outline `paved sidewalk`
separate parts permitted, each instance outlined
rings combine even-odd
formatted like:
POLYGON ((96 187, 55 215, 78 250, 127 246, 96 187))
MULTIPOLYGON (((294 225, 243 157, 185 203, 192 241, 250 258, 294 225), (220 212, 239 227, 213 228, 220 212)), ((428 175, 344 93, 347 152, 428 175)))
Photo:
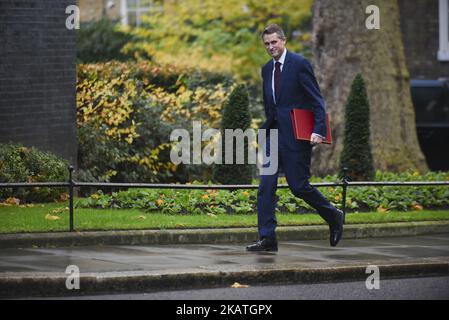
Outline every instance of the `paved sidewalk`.
POLYGON ((365 269, 369 265, 376 265, 380 267, 381 277, 421 276, 426 275, 449 275, 449 233, 408 237, 355 239, 343 239, 337 248, 330 247, 327 240, 289 241, 280 242, 278 253, 249 253, 245 251, 245 244, 197 244, 97 246, 54 248, 10 248, 0 249, 0 297, 77 295, 99 293, 135 292, 163 289, 182 289, 204 287, 229 286, 236 282, 251 284, 274 283, 304 283, 364 279, 368 276, 365 269), (77 265, 80 271, 80 290, 68 290, 65 285, 67 277, 65 271, 68 265, 77 265))
MULTIPOLYGON (((188 229, 146 230, 83 231, 69 232, 37 233, 0 234, 0 248, 54 247, 124 245, 172 245, 195 244, 229 244, 248 243, 254 241, 258 236, 256 227, 251 228, 222 228, 188 229)), ((416 236, 430 234, 449 233, 449 221, 420 221, 418 222, 401 222, 366 224, 345 224, 344 231, 344 239, 351 239, 416 236)), ((276 232, 279 241, 301 241, 329 239, 329 229, 327 225, 311 225, 309 226, 279 226, 276 232)))

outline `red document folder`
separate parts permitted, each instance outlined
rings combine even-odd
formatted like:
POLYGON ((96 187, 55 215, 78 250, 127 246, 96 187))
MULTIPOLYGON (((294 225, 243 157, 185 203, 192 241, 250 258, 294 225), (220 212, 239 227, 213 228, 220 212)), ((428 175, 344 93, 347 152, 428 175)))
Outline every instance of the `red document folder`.
MULTIPOLYGON (((310 141, 311 135, 313 131, 314 121, 314 115, 312 111, 303 109, 291 109, 291 116, 293 128, 294 133, 297 140, 305 140, 310 141)), ((328 144, 332 144, 332 139, 329 121, 329 117, 326 112, 326 121, 327 135, 325 140, 323 140, 323 143, 328 144)))

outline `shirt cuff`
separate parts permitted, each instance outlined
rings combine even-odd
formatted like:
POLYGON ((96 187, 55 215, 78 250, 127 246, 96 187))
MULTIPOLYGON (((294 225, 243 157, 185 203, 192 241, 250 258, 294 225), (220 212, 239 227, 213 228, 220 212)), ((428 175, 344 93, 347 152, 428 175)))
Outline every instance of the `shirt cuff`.
POLYGON ((316 133, 312 133, 312 137, 315 136, 317 136, 324 140, 325 140, 325 137, 322 136, 316 133))

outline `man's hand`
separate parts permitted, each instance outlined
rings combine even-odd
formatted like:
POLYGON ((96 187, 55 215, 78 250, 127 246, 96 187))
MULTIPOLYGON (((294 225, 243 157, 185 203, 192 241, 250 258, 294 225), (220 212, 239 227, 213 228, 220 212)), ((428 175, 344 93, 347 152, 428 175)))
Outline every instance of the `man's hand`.
POLYGON ((312 133, 311 138, 311 145, 316 145, 322 143, 323 139, 318 135, 314 133, 312 133))

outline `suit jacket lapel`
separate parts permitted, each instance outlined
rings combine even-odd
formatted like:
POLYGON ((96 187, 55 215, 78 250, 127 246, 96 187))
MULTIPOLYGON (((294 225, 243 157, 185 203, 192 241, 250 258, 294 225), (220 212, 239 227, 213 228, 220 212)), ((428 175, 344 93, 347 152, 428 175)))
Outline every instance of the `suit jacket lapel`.
POLYGON ((271 99, 272 104, 275 104, 273 96, 274 96, 273 93, 272 83, 273 79, 273 69, 274 63, 273 65, 273 60, 271 60, 269 66, 269 70, 267 79, 265 81, 266 91, 271 99))

